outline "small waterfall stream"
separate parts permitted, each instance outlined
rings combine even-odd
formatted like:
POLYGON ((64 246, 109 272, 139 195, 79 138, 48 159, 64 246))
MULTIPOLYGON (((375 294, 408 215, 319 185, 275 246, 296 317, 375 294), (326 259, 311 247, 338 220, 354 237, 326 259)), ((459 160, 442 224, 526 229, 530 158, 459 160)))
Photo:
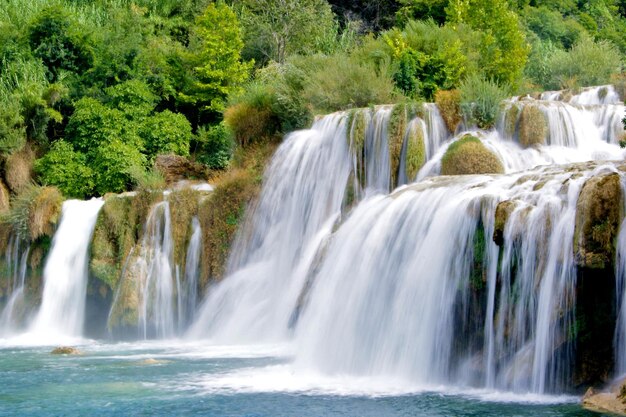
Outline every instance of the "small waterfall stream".
POLYGON ((10 336, 16 333, 24 322, 26 317, 24 317, 25 311, 24 289, 27 270, 27 261, 31 246, 21 247, 21 240, 17 236, 12 236, 8 244, 5 256, 5 260, 8 267, 6 276, 7 280, 8 300, 0 314, 0 335, 5 337, 10 336))
POLYGON ((52 246, 44 267, 44 286, 40 308, 30 328, 29 332, 40 341, 52 341, 81 336, 84 322, 86 290, 88 275, 88 251, 92 233, 94 229, 98 213, 104 202, 100 199, 93 199, 88 201, 68 200, 63 203, 60 223, 53 239, 52 246))

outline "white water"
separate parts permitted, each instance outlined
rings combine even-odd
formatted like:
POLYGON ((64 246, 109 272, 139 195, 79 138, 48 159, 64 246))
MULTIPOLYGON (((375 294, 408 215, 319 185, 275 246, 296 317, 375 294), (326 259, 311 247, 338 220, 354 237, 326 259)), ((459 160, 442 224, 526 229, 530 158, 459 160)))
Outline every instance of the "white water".
MULTIPOLYGON (((514 136, 507 138, 503 128, 475 133, 501 159, 507 175, 428 178, 439 174, 441 158, 451 141, 439 114, 429 107, 424 120, 415 118, 407 128, 424 130, 427 162, 418 175, 419 182, 386 195, 392 187, 386 126, 392 109, 385 106, 363 111, 366 122, 365 138, 356 138, 355 125, 349 127, 349 143, 346 147, 346 114, 339 113, 320 118, 310 130, 290 134, 275 156, 266 178, 261 199, 239 234, 226 278, 209 289, 207 297, 189 336, 219 343, 256 343, 276 339, 295 343, 294 372, 399 379, 416 385, 455 384, 538 393, 559 391, 567 384, 572 351, 566 337, 574 316, 576 276, 572 245, 577 197, 587 177, 617 170, 611 163, 560 167, 554 164, 622 159, 625 153, 617 144, 623 106, 591 103, 591 96, 580 96, 574 104, 530 100, 511 102, 516 106, 537 105, 545 116, 548 128, 546 144, 523 149, 514 136), (497 203, 508 199, 517 202, 506 225, 501 249, 491 240, 497 203), (355 206, 350 213, 341 212, 347 184, 352 187, 355 206), (472 299, 476 285, 484 287, 481 300, 472 299), (362 154, 357 143, 364 143, 362 154)), ((405 153, 403 148, 398 184, 412 181, 403 175, 405 153)))
POLYGON ((105 203, 100 199, 93 199, 88 201, 68 200, 63 203, 60 222, 52 242, 52 247, 46 261, 44 269, 44 286, 40 309, 29 330, 30 337, 42 344, 64 339, 80 337, 83 331, 85 307, 86 289, 88 277, 88 254, 91 238, 100 208, 105 203))
POLYGON ((5 257, 5 261, 8 268, 6 276, 7 280, 7 290, 9 294, 6 304, 0 314, 0 336, 8 337, 16 333, 23 323, 26 317, 24 317, 26 307, 24 297, 24 288, 27 270, 27 261, 30 250, 30 245, 23 249, 21 246, 21 241, 17 236, 12 236, 7 246, 5 257))
POLYGON ((192 218, 192 233, 187 250, 185 270, 184 288, 181 288, 178 292, 179 320, 180 320, 179 327, 181 329, 193 322, 198 302, 198 289, 199 267, 202 245, 202 231, 198 217, 192 218))

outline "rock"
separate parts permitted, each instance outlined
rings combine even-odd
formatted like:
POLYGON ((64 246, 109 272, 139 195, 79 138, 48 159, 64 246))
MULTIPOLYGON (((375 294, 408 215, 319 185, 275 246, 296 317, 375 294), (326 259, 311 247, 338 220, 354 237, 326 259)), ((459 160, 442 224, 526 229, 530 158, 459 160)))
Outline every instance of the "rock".
POLYGON ((605 413, 607 412, 616 414, 626 416, 626 382, 623 380, 614 385, 607 391, 597 392, 591 387, 588 389, 582 399, 582 403, 583 407, 592 411, 605 413))
POLYGON ((492 174, 504 173, 504 168, 498 157, 492 152, 476 137, 468 134, 457 140, 449 146, 442 159, 441 166, 441 171, 442 175, 492 174))
POLYGON ((171 154, 165 155, 158 155, 155 160, 154 166, 156 170, 162 174, 167 184, 170 184, 183 179, 195 178, 198 179, 206 179, 208 175, 208 171, 206 167, 200 163, 194 162, 182 156, 171 154))
POLYGON ((493 236, 493 241, 500 247, 504 242, 504 230, 509 217, 516 207, 517 203, 511 200, 507 200, 499 203, 496 208, 495 217, 495 222, 493 236))
POLYGON ((81 355, 82 353, 81 351, 76 348, 67 346, 61 346, 54 349, 50 352, 51 354, 60 355, 81 355))
POLYGON ((136 363, 139 365, 157 365, 170 363, 170 361, 164 360, 159 360, 152 358, 148 358, 136 363))
POLYGON ((582 189, 577 202, 576 223, 574 239, 574 253, 578 266, 597 269, 611 268, 615 257, 615 243, 622 214, 622 207, 623 197, 619 174, 614 173, 599 175, 587 180, 582 189))
POLYGON ((547 123, 546 118, 540 108, 533 104, 526 104, 522 110, 519 119, 519 142, 525 147, 545 144, 547 135, 547 123))

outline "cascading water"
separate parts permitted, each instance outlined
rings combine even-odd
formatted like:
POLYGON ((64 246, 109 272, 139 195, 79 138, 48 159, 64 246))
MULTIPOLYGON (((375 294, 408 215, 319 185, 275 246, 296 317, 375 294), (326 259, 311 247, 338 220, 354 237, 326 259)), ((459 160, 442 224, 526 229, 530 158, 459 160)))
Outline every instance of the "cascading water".
POLYGON ((27 261, 30 250, 30 247, 22 248, 20 244, 21 240, 13 235, 8 244, 5 256, 5 261, 8 267, 6 276, 7 280, 8 300, 0 314, 0 336, 10 336, 16 333, 24 322, 25 305, 24 304, 24 289, 27 270, 27 261))
POLYGON ((199 265, 202 246, 202 231, 198 217, 192 218, 192 234, 189 243, 186 258, 184 287, 179 288, 178 295, 179 317, 180 318, 179 329, 193 322, 195 311, 198 301, 198 285, 199 265))
POLYGON ((451 139, 435 106, 426 106, 422 115, 407 122, 399 160, 398 185, 410 183, 388 195, 395 174, 388 127, 393 110, 387 106, 363 110, 359 119, 340 112, 318 119, 312 129, 291 134, 279 149, 267 173, 261 199, 238 234, 226 278, 209 289, 207 298, 188 336, 229 343, 292 340, 295 344, 295 372, 306 369, 324 373, 390 377, 425 385, 449 383, 518 391, 555 392, 569 384, 573 345, 569 338, 574 324, 577 279, 573 245, 577 198, 587 178, 618 170, 613 163, 552 166, 556 164, 623 158, 624 152, 617 146, 624 107, 618 104, 610 87, 601 99, 598 90, 569 99, 569 103, 555 102, 561 92, 535 100, 513 100, 507 105, 519 108, 500 121, 498 130, 474 132, 502 162, 507 176, 430 177, 439 174, 441 159, 451 139), (537 107, 545 123, 544 144, 524 147, 519 143, 520 116, 525 106, 537 107), (422 131, 425 163, 414 185, 406 174, 408 138, 422 131), (494 243, 499 203, 509 204, 507 225, 499 231, 500 243, 494 243), (348 217, 344 211, 346 198, 353 199, 348 217))
POLYGON ((98 213, 104 202, 100 199, 93 199, 88 201, 68 200, 63 203, 60 224, 54 236, 51 249, 44 267, 44 286, 40 309, 31 326, 29 332, 39 341, 53 341, 70 337, 78 337, 82 335, 84 320, 86 291, 88 275, 88 251, 91 238, 96 222, 98 213))

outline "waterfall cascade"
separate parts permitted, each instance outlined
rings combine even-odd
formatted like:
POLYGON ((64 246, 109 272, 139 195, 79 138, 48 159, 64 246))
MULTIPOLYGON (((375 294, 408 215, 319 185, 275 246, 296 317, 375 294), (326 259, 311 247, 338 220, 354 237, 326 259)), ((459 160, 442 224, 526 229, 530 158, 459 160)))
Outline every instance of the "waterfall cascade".
POLYGON ((613 87, 599 87, 565 99, 555 94, 508 101, 497 129, 489 131, 468 130, 501 160, 506 175, 438 176, 448 145, 468 132, 461 126, 459 135, 450 135, 432 104, 412 113, 399 136, 394 121, 395 110, 385 105, 355 113, 337 113, 319 119, 311 129, 289 135, 273 159, 258 206, 251 212, 233 250, 228 278, 211 288, 188 336, 230 343, 290 340, 295 344, 295 367, 337 374, 396 377, 422 384, 456 383, 517 391, 548 392, 563 390, 571 383, 576 329, 577 265, 575 238, 578 198, 587 179, 611 175, 624 177, 622 165, 606 161, 623 159, 624 152, 618 145, 624 107, 616 101, 613 87), (535 116, 541 141, 527 144, 529 113, 535 116), (421 170, 410 173, 407 167, 421 157, 421 170), (421 153, 408 148, 420 144, 421 153))
MULTIPOLYGON (((129 229, 102 244, 126 246, 121 260, 102 255, 97 273, 108 272, 113 295, 108 327, 127 326, 141 338, 170 338, 180 336, 221 344, 287 342, 294 346, 293 369, 333 374, 395 378, 418 385, 451 384, 539 393, 560 391, 571 387, 577 371, 571 367, 582 350, 576 343, 577 333, 585 331, 577 304, 582 297, 579 271, 593 264, 614 265, 585 246, 584 227, 599 242, 617 238, 614 304, 618 309, 614 339, 617 372, 626 373, 626 231, 619 227, 626 204, 626 167, 621 146, 624 108, 611 85, 587 89, 576 95, 558 91, 507 100, 496 128, 486 131, 462 125, 450 133, 435 104, 383 106, 336 113, 319 118, 311 128, 289 134, 276 152, 265 174, 262 192, 238 230, 223 280, 210 282, 199 307, 205 228, 198 206, 177 217, 172 191, 159 196, 129 229), (468 135, 474 136, 502 165, 502 174, 440 176, 449 146, 468 135), (587 225, 583 220, 583 197, 591 201, 587 184, 619 181, 618 222, 587 225), (176 233, 176 222, 183 218, 185 233, 176 233)), ((41 306, 30 327, 32 335, 80 336, 84 321, 88 244, 103 201, 67 201, 44 270, 45 284, 41 306)), ((10 333, 19 313, 29 248, 15 238, 7 247, 8 289, 0 319, 0 331, 10 333)), ((132 206, 120 197, 112 203, 118 208, 132 206)))
POLYGON ((44 267, 44 286, 40 308, 30 328, 32 336, 41 340, 55 341, 64 338, 81 336, 84 322, 86 290, 88 275, 88 253, 91 237, 96 221, 98 213, 104 202, 98 199, 94 199, 87 201, 67 200, 63 204, 60 224, 52 242, 52 246, 44 267))

